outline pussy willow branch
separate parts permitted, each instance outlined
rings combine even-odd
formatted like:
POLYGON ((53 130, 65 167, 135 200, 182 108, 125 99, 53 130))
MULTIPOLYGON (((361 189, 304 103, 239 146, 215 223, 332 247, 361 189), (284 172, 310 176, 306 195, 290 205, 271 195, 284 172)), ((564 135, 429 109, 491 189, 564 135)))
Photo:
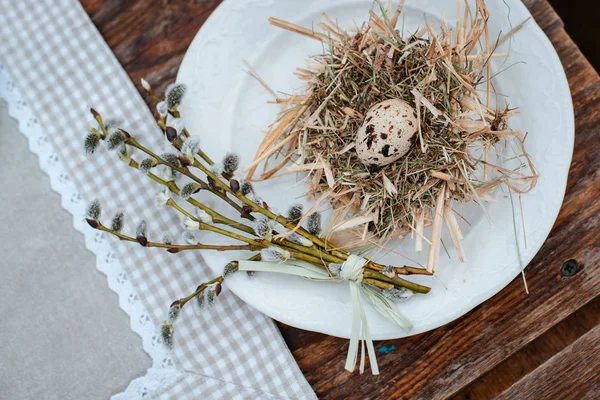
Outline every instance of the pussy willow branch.
MULTIPOLYGON (((433 275, 433 273, 428 271, 424 268, 420 268, 407 266, 402 266, 404 267, 393 267, 395 274, 404 275, 429 275, 429 276, 433 275)), ((370 263, 369 266, 370 266, 375 270, 381 271, 381 269, 374 268, 370 263)))
MULTIPOLYGON (((325 269, 329 272, 328 263, 343 263, 345 259, 329 253, 313 246, 306 247, 284 240, 277 242, 272 242, 261 239, 256 240, 203 222, 177 204, 173 199, 168 199, 167 204, 189 218, 197 222, 200 230, 210 231, 247 243, 243 248, 238 246, 230 249, 260 249, 268 247, 276 247, 281 248, 289 252, 291 258, 305 261, 325 269)), ((159 163, 169 167, 187 176, 202 186, 207 185, 188 170, 186 166, 175 165, 168 162, 142 145, 129 135, 123 132, 126 136, 124 143, 140 150, 152 157, 159 163)), ((386 282, 395 286, 407 288, 418 293, 426 293, 431 289, 427 287, 403 280, 399 278, 390 278, 371 269, 367 266, 366 270, 369 274, 364 276, 374 282, 386 282)), ((221 215, 211 209, 192 199, 188 199, 189 202, 203 210, 213 217, 213 222, 222 223, 254 235, 255 233, 253 229, 221 215)), ((194 159, 194 165, 200 165, 202 170, 217 184, 221 186, 224 192, 228 192, 238 196, 214 174, 194 159)), ((147 176, 167 187, 171 191, 179 195, 180 191, 175 182, 164 180, 148 171, 147 176)), ((264 207, 268 218, 288 223, 286 218, 274 214, 264 207)), ((106 131, 99 113, 93 112, 103 131, 106 131)), ((139 168, 138 163, 131 158, 128 165, 134 168, 139 168)), ((124 240, 137 241, 137 239, 116 233, 124 240)), ((250 207, 260 207, 242 195, 250 207)), ((156 247, 167 247, 162 244, 152 243, 156 247)), ((219 248, 205 247, 205 249, 212 249, 219 250, 219 248)), ((375 284, 384 288, 385 285, 375 284)), ((295 229, 295 224, 290 223, 295 229)), ((313 238, 316 236, 308 234, 313 238)))
MULTIPOLYGON (((232 194, 254 210, 280 223, 290 230, 294 229, 296 225, 282 216, 275 214, 255 203, 240 193, 236 193, 209 169, 203 166, 198 160, 194 159, 193 166, 199 169, 207 175, 215 184, 219 185, 224 192, 232 194)), ((331 252, 325 256, 329 262, 342 263, 349 257, 349 253, 341 249, 328 250, 326 242, 317 236, 309 233, 301 227, 297 231, 310 240, 322 249, 331 252)), ((395 274, 408 275, 432 275, 427 269, 405 266, 403 267, 394 267, 395 274)), ((376 271, 382 271, 386 267, 370 260, 367 265, 372 269, 376 271)), ((213 193, 232 204, 229 198, 222 191, 210 191, 213 193)), ((210 158, 207 162, 206 156, 199 149, 198 154, 202 158, 210 165, 214 164, 210 158)), ((176 149, 181 150, 181 142, 177 139, 171 143, 176 149)), ((163 122, 159 120, 157 125, 165 132, 167 127, 163 122)), ((204 181, 196 177, 195 182, 202 184, 207 185, 204 181)), ((241 212, 242 216, 249 218, 250 214, 241 212)), ((179 112, 175 110, 174 116, 179 117, 179 112)), ((323 254, 318 248, 316 252, 323 254)), ((185 174, 190 178, 192 176, 185 174)), ((239 207, 235 208, 240 211, 239 207)))
MULTIPOLYGON (((296 229, 296 224, 288 220, 283 216, 274 214, 270 210, 255 203, 249 199, 240 192, 237 193, 232 190, 230 186, 222 182, 220 178, 194 158, 193 166, 199 169, 203 172, 217 185, 223 190, 221 191, 209 190, 214 194, 226 201, 239 212, 245 218, 252 220, 254 219, 250 214, 242 211, 240 207, 225 194, 228 193, 236 197, 253 210, 262 214, 278 222, 290 230, 296 229)), ((342 249, 329 249, 326 242, 316 235, 312 235, 302 227, 298 227, 297 232, 314 243, 315 247, 319 247, 338 259, 336 262, 331 257, 329 261, 339 263, 341 258, 344 262, 349 257, 349 253, 342 249)), ((408 275, 432 275, 426 269, 407 266, 393 268, 395 274, 408 275)), ((366 266, 376 271, 383 271, 386 267, 370 260, 366 266)), ((208 165, 214 165, 214 163, 200 148, 197 153, 208 165)), ((166 134, 167 127, 164 119, 162 117, 156 122, 160 129, 166 134)), ((147 91, 151 98, 157 103, 161 101, 154 93, 150 87, 147 91)), ((176 108, 168 111, 174 118, 180 118, 180 112, 176 108)), ((176 137, 172 144, 176 149, 181 150, 181 140, 176 137)), ((198 178, 194 179, 183 171, 179 171, 202 185, 210 186, 198 178)), ((189 132, 184 127, 183 131, 186 137, 190 136, 189 132)), ((231 179, 229 175, 226 179, 231 179)))
MULTIPOLYGON (((181 250, 215 250, 219 251, 244 250, 256 251, 269 247, 277 247, 282 248, 289 252, 291 258, 302 260, 327 269, 322 260, 316 257, 299 252, 291 251, 283 246, 260 239, 256 240, 201 222, 170 199, 167 203, 189 218, 195 220, 199 225, 199 230, 204 230, 213 232, 246 243, 246 245, 206 245, 202 244, 194 245, 175 245, 148 241, 143 244, 144 247, 154 247, 180 251, 181 250)), ((96 229, 112 234, 121 240, 139 243, 138 239, 110 229, 99 222, 98 221, 96 229)))
MULTIPOLYGON (((207 250, 226 251, 241 250, 256 251, 271 246, 285 248, 264 240, 254 240, 199 221, 199 229, 210 231, 248 243, 245 245, 208 245, 199 243, 195 245, 181 245, 144 241, 143 246, 148 247, 164 248, 171 252, 176 252, 190 250, 207 250)), ((385 290, 395 286, 407 288, 417 293, 427 293, 430 288, 400 279, 392 279, 373 271, 364 271, 365 282, 385 290)), ((124 241, 140 243, 139 239, 111 229, 96 220, 95 229, 106 232, 124 241)), ((318 258, 298 252, 290 252, 291 258, 305 261, 329 271, 326 265, 318 258)), ((217 278, 209 283, 213 283, 220 278, 217 278)), ((189 218, 194 218, 190 214, 189 218)), ((181 211, 180 207, 176 208, 181 211)))
MULTIPOLYGON (((278 215, 269 210, 255 203, 240 192, 235 192, 211 171, 195 159, 192 165, 206 174, 218 186, 226 192, 236 196, 242 202, 256 211, 279 223, 290 230, 296 229, 296 223, 290 221, 282 215, 278 215)), ((301 227, 295 231, 299 234, 310 240, 324 250, 324 254, 332 255, 329 261, 338 263, 342 263, 349 257, 349 253, 342 250, 338 250, 328 253, 327 247, 327 243, 317 236, 311 234, 301 227)), ((426 270, 421 268, 409 267, 401 267, 395 268, 396 273, 401 274, 413 274, 432 275, 426 270)), ((368 267, 376 271, 382 271, 386 267, 369 260, 368 267)))
POLYGON ((173 199, 169 199, 166 203, 187 217, 197 222, 199 230, 210 231, 240 241, 244 242, 252 246, 256 249, 260 249, 268 247, 278 247, 290 252, 291 257, 297 259, 312 263, 313 264, 327 268, 327 261, 332 262, 338 262, 342 261, 328 254, 324 253, 311 254, 309 248, 288 241, 274 242, 270 242, 263 239, 253 239, 203 222, 192 214, 188 212, 176 203, 173 199))
POLYGON ((364 278, 363 281, 365 283, 373 286, 377 286, 379 288, 383 290, 389 290, 396 287, 394 285, 386 282, 383 282, 369 278, 364 278))
MULTIPOLYGON (((194 181, 199 184, 202 190, 208 191, 219 197, 226 202, 243 216, 253 222, 254 218, 243 210, 243 208, 241 207, 221 191, 216 190, 207 183, 199 179, 194 181)), ((205 153, 200 150, 199 149, 197 154, 201 155, 205 161, 211 165, 215 164, 205 153)), ((166 128, 164 121, 159 120, 158 125, 164 132, 166 128)), ((148 149, 147 154, 152 153, 154 158, 155 158, 160 162, 160 158, 158 157, 148 149)), ((170 165, 170 167, 175 169, 184 174, 186 174, 182 171, 180 171, 176 168, 177 166, 170 165)), ((169 112, 174 115, 180 115, 177 111, 173 112, 169 112)), ((168 163, 162 162, 163 165, 169 165, 168 163)), ((181 145, 175 147, 180 150, 181 145)), ((133 143, 132 146, 136 147, 133 143)), ((183 130, 187 133, 187 130, 183 130)), ((186 135, 189 136, 189 133, 186 135)))
MULTIPOLYGON (((210 231, 246 243, 246 245, 208 245, 199 243, 195 245, 178 245, 146 241, 142 244, 137 238, 120 233, 105 226, 98 221, 95 221, 94 228, 108 233, 124 241, 139 243, 145 247, 149 247, 164 248, 171 252, 176 252, 188 250, 209 250, 224 251, 241 250, 256 251, 268 247, 277 247, 282 248, 289 252, 291 258, 305 261, 322 268, 329 272, 327 265, 323 260, 313 256, 299 252, 291 251, 284 246, 261 239, 257 240, 252 239, 197 220, 194 216, 183 209, 170 199, 167 204, 169 204, 188 217, 198 222, 200 230, 210 231)), ((406 288, 418 293, 426 293, 430 290, 428 287, 420 285, 398 278, 393 279, 374 271, 365 270, 364 277, 369 280, 365 282, 383 289, 389 289, 390 285, 406 288)))
MULTIPOLYGON (((296 229, 296 224, 283 216, 275 214, 270 210, 260 205, 255 203, 240 192, 234 192, 229 185, 226 184, 209 169, 203 165, 197 159, 191 165, 199 169, 209 177, 219 188, 236 197, 243 203, 248 206, 251 207, 254 212, 257 212, 279 223, 290 230, 296 229)), ((326 243, 319 237, 311 234, 303 228, 301 227, 295 230, 301 235, 326 250, 327 246, 326 243)))
MULTIPOLYGON (((203 222, 180 207, 173 199, 169 199, 167 203, 186 216, 199 224, 199 230, 204 230, 213 232, 240 241, 244 242, 256 249, 271 247, 278 247, 290 252, 290 257, 296 259, 302 260, 325 269, 329 272, 328 263, 338 263, 342 264, 345 261, 329 254, 318 249, 310 248, 287 241, 275 242, 270 242, 263 239, 253 239, 203 222)), ((364 276, 378 282, 384 282, 409 289, 417 293, 426 293, 430 291, 429 287, 417 284, 397 277, 391 278, 376 271, 371 270, 367 267, 364 272, 364 276)), ((381 287, 378 283, 376 286, 381 287)))
MULTIPOLYGON (((201 230, 206 230, 236 239, 254 245, 264 245, 265 247, 274 246, 283 248, 290 252, 290 257, 296 259, 308 262, 324 269, 329 272, 329 269, 327 265, 322 259, 303 253, 296 252, 275 243, 264 240, 254 240, 202 222, 199 222, 199 226, 201 230)), ((364 273, 364 277, 373 279, 379 281, 390 283, 398 287, 401 287, 412 290, 414 292, 424 294, 430 291, 429 287, 408 281, 397 277, 393 278, 390 278, 376 271, 365 269, 364 273)))
POLYGON ((375 279, 392 284, 399 287, 403 287, 411 290, 416 293, 426 294, 431 290, 429 287, 405 280, 396 276, 393 278, 388 277, 378 272, 366 270, 364 272, 364 277, 367 278, 375 279))
MULTIPOLYGON (((287 240, 284 240, 273 243, 278 247, 291 249, 296 253, 303 253, 307 255, 313 263, 318 259, 322 265, 323 261, 342 264, 347 259, 348 255, 344 254, 333 255, 322 249, 315 247, 308 247, 296 244, 287 240)), ((131 137, 126 139, 126 143, 138 149, 157 160, 157 162, 174 169, 200 184, 207 184, 188 170, 188 169, 169 163, 131 137)), ((219 214, 210 208, 191 198, 187 201, 200 208, 212 216, 215 223, 222 223, 228 225, 244 232, 254 234, 254 230, 252 228, 237 222, 219 214)), ((394 271, 399 274, 430 274, 426 270, 412 267, 397 267, 394 271)), ((151 172, 147 175, 154 180, 168 187, 174 193, 179 194, 179 190, 174 182, 167 182, 159 178, 151 172)), ((373 262, 369 262, 367 267, 376 271, 382 271, 384 267, 373 262)), ((273 219, 270 215, 281 220, 288 221, 282 216, 278 216, 268 210, 264 209, 270 213, 267 217, 273 219)), ((220 179, 210 171, 206 170, 214 177, 213 181, 223 183, 220 179)), ((242 195, 250 204, 256 206, 256 204, 242 195)), ((206 168, 195 159, 194 166, 199 165, 206 168)), ((229 187, 223 184, 232 194, 233 192, 229 187)), ((308 233, 309 237, 315 238, 315 236, 308 233)), ((189 217, 195 220, 195 217, 185 214, 189 217)), ((294 228, 295 224, 288 222, 294 228)), ((130 162, 130 165, 135 165, 130 162)))
MULTIPOLYGON (((332 255, 327 252, 315 247, 309 247, 296 244, 288 240, 282 240, 274 243, 277 247, 283 247, 312 256, 313 259, 320 259, 322 263, 324 261, 338 263, 343 263, 346 259, 332 255)), ((138 149, 157 160, 161 164, 174 169, 200 184, 204 183, 201 179, 197 177, 190 172, 186 168, 177 166, 168 162, 144 146, 132 137, 126 139, 126 144, 130 145, 138 149)), ((191 198, 187 201, 198 207, 206 212, 213 217, 213 222, 228 225, 246 233, 255 234, 253 228, 237 222, 226 217, 218 213, 212 209, 191 198)), ((153 174, 149 172, 148 175, 152 179, 168 187, 174 193, 179 194, 179 189, 175 183, 165 181, 153 174)), ((129 166, 136 167, 138 163, 132 160, 129 166)), ((195 220, 196 218, 184 211, 183 214, 195 220)))
POLYGON ((199 229, 209 231, 240 241, 263 248, 270 247, 275 247, 283 249, 290 253, 290 257, 296 259, 308 262, 317 266, 327 269, 327 263, 321 259, 312 255, 292 249, 280 244, 262 239, 252 239, 224 229, 196 220, 199 224, 199 229))
MULTIPOLYGON (((215 164, 213 160, 205 153, 200 149, 198 149, 197 153, 205 162, 211 166, 215 164)), ((166 132, 166 125, 164 121, 159 120, 157 124, 161 129, 164 132, 166 132)), ((180 118, 180 114, 179 111, 175 110, 170 110, 169 112, 172 116, 176 118, 180 118)), ((184 127, 183 132, 186 137, 190 137, 190 135, 189 131, 185 128, 184 127)))
POLYGON ((221 283, 225 280, 223 276, 219 276, 219 277, 213 279, 213 280, 203 283, 197 288, 195 292, 186 297, 179 299, 179 305, 183 308, 187 302, 188 302, 200 294, 205 290, 207 286, 219 282, 217 283, 221 283))
MULTIPOLYGON (((254 230, 248 226, 226 217, 194 199, 190 197, 187 202, 199 209, 203 210, 213 218, 213 222, 227 225, 235 229, 249 233, 254 234, 254 230)), ((160 184, 168 188, 173 193, 179 195, 180 193, 180 189, 174 181, 166 181, 149 171, 146 175, 151 179, 160 184)), ((134 169, 139 170, 139 163, 131 158, 128 165, 134 169)))
MULTIPOLYGON (((242 245, 208 245, 199 243, 195 245, 181 245, 162 243, 148 241, 144 243, 144 247, 164 248, 173 253, 189 250, 212 250, 221 251, 244 250, 254 251, 262 249, 261 248, 250 244, 242 245)), ((95 229, 106 232, 118 238, 123 241, 134 242, 139 243, 138 239, 134 237, 126 235, 111 229, 98 222, 97 226, 95 229)))
MULTIPOLYGON (((205 290, 207 286, 216 283, 221 283, 225 280, 225 276, 220 276, 215 278, 210 281, 203 283, 191 294, 186 297, 182 298, 178 300, 180 307, 184 307, 187 302, 188 302, 200 294, 205 290)), ((261 259, 260 254, 256 254, 248 259, 250 261, 260 261, 261 259)), ((234 264, 236 271, 238 271, 237 267, 239 262, 235 261, 231 263, 234 264)))
MULTIPOLYGON (((202 163, 195 159, 191 165, 199 169, 219 187, 223 192, 228 193, 237 198, 252 209, 254 211, 262 214, 286 227, 287 229, 292 230, 296 228, 296 224, 288 220, 283 216, 276 214, 249 199, 240 192, 236 193, 215 174, 202 164, 202 163)), ((319 237, 311 234, 300 226, 297 230, 298 233, 322 248, 327 249, 326 243, 319 237)), ((210 165, 214 165, 214 162, 202 151, 198 150, 197 154, 210 165)), ((172 142, 173 146, 181 151, 181 142, 177 139, 172 142)), ((184 172, 176 169, 178 171, 199 183, 200 179, 184 172)), ((158 125, 164 133, 166 131, 166 126, 164 122, 159 119, 158 125)), ((173 115, 179 117, 179 112, 175 111, 173 115)), ((184 128, 184 132, 189 136, 189 132, 184 128)), ((151 156, 158 158, 155 154, 151 156)), ((225 198, 230 199, 226 195, 225 198)))
MULTIPOLYGON (((295 224, 288 221, 285 217, 275 214, 269 210, 261 207, 240 193, 234 193, 232 189, 221 181, 221 179, 214 174, 197 160, 195 159, 192 166, 196 167, 206 174, 210 178, 223 190, 237 197, 243 202, 257 212, 258 209, 265 210, 263 214, 287 227, 295 228, 295 224)), ((157 160, 160 163, 174 169, 184 175, 201 185, 207 185, 204 181, 189 171, 189 169, 172 164, 168 162, 155 153, 148 149, 133 138, 130 137, 126 139, 126 143, 138 149, 157 160)), ((311 254, 316 257, 320 257, 329 262, 342 263, 347 259, 347 255, 345 258, 337 257, 319 249, 314 249, 304 246, 296 245, 284 239, 281 243, 298 251, 311 254)), ((305 236, 310 240, 314 239, 324 244, 324 242, 319 238, 307 232, 305 236)), ((240 229, 253 234, 245 229, 240 229)), ((383 269, 382 265, 379 270, 383 269)))

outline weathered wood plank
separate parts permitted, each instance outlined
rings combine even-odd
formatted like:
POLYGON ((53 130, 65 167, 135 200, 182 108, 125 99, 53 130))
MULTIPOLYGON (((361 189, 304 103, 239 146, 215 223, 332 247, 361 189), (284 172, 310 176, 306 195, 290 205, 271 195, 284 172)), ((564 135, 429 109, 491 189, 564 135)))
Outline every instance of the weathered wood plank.
POLYGON ((597 326, 565 349, 554 356, 541 366, 525 376, 518 382, 499 396, 497 400, 512 400, 525 399, 530 400, 560 398, 565 400, 596 399, 600 396, 600 369, 598 365, 600 358, 600 326, 597 326))
POLYGON ((521 379, 525 375, 533 371, 546 362, 553 356, 572 344, 578 339, 596 326, 600 324, 600 296, 574 313, 511 357, 506 360, 489 372, 462 390, 453 400, 469 400, 473 399, 482 400, 495 398, 521 379))
MULTIPOLYGON (((600 145, 598 139, 600 82, 597 75, 564 31, 561 22, 545 0, 525 0, 528 6, 557 49, 567 73, 574 98, 576 118, 576 139, 574 156, 565 202, 551 235, 527 269, 531 295, 525 295, 520 280, 516 280, 495 297, 453 323, 431 332, 406 339, 382 342, 377 345, 396 346, 396 351, 379 357, 381 373, 379 377, 352 375, 342 370, 348 341, 281 325, 285 338, 306 377, 321 398, 442 398, 452 395, 506 359, 595 297, 600 293, 600 253, 597 249, 596 233, 600 227, 600 174, 600 145), (564 279, 560 274, 561 264, 568 259, 576 259, 581 270, 574 276, 564 279)), ((139 88, 139 78, 146 77, 159 93, 175 78, 177 69, 186 50, 201 25, 220 1, 214 0, 169 2, 165 0, 83 0, 82 3, 130 76, 139 88)))
MULTIPOLYGON (((600 221, 600 209, 593 199, 600 190, 597 173, 598 165, 589 166, 590 158, 597 157, 600 151, 592 145, 596 138, 597 117, 599 85, 597 75, 565 33, 559 20, 547 3, 528 1, 528 5, 557 48, 569 78, 576 108, 577 134, 573 168, 570 174, 567 197, 553 231, 543 248, 526 270, 532 294, 527 297, 523 292, 521 283, 517 280, 495 297, 460 320, 436 331, 405 340, 384 342, 385 346, 396 345, 398 352, 379 358, 390 359, 389 365, 383 366, 380 380, 352 377, 363 382, 340 384, 334 376, 341 371, 330 372, 330 380, 322 375, 315 386, 319 394, 326 398, 371 396, 375 393, 396 398, 444 398, 451 395, 497 365, 599 294, 600 290, 597 273, 598 252, 594 250, 596 239, 594 228, 600 221), (576 258, 585 267, 574 278, 561 278, 559 271, 564 260, 576 258), (397 369, 392 373, 388 370, 392 365, 397 369), (573 232, 578 232, 582 236, 573 237, 573 232), (593 224, 587 226, 586 219, 593 224)), ((319 342, 309 334, 303 334, 289 327, 285 335, 302 367, 321 342, 327 342, 331 348, 337 339, 324 338, 319 342)), ((315 371, 319 363, 312 359, 307 370, 326 375, 331 368, 336 368, 335 363, 322 363, 323 367, 315 371)))
MULTIPOLYGON (((180 64, 186 51, 199 29, 216 7, 220 4, 222 0, 177 1, 158 0, 83 0, 81 3, 141 93, 140 78, 145 78, 150 82, 157 93, 162 93, 168 84, 174 81, 180 64)), ((147 104, 152 103, 146 98, 147 104)))

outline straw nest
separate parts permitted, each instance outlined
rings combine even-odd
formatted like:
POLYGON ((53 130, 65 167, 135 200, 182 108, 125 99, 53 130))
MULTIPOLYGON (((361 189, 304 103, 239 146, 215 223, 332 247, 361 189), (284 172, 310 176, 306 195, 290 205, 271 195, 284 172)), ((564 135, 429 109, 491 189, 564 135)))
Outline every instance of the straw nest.
POLYGON ((494 91, 490 59, 507 56, 494 50, 521 28, 525 21, 503 36, 491 39, 487 30, 488 12, 483 1, 478 0, 473 11, 465 5, 454 28, 445 23, 435 27, 427 23, 416 33, 402 37, 401 16, 403 2, 395 9, 381 5, 376 12, 371 9, 368 21, 353 32, 345 31, 326 15, 319 25, 322 33, 271 17, 273 25, 322 42, 327 51, 313 57, 308 68, 298 68, 296 74, 306 82, 304 92, 276 99, 284 108, 260 145, 254 162, 249 166, 247 179, 257 181, 300 172, 310 175, 309 194, 317 198, 317 208, 326 198, 334 208, 334 216, 330 232, 351 230, 364 239, 387 240, 410 233, 414 237, 417 251, 422 250, 424 240, 430 243, 428 269, 433 270, 438 264, 442 225, 446 224, 460 259, 466 259, 461 244, 462 237, 453 204, 474 201, 483 207, 483 201, 493 201, 491 193, 499 184, 518 194, 531 190, 536 182, 537 174, 524 145, 526 135, 509 127, 508 119, 517 114, 518 110, 501 103, 494 91), (387 99, 400 99, 412 105, 417 113, 418 133, 408 153, 397 161, 382 167, 365 166, 359 159, 354 146, 356 135, 368 110, 375 104, 387 99), (424 238, 422 229, 432 224, 431 238, 424 238), (509 167, 505 162, 505 149, 511 149, 509 167))

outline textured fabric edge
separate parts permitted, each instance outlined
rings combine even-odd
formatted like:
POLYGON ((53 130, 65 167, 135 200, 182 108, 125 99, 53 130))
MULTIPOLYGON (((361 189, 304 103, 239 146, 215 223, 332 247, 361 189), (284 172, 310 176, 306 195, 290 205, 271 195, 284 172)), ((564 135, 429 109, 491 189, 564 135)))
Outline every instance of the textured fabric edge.
POLYGON ((40 169, 48 176, 52 190, 60 195, 62 207, 71 214, 74 229, 84 235, 86 248, 96 256, 96 268, 106 276, 108 287, 119 297, 119 306, 130 318, 130 329, 141 337, 144 351, 152 358, 152 366, 145 375, 132 380, 124 391, 114 395, 111 399, 122 400, 157 395, 171 387, 187 375, 175 366, 168 351, 159 339, 157 326, 153 324, 136 291, 129 280, 126 273, 110 243, 99 240, 95 231, 87 229, 83 218, 85 207, 82 198, 55 151, 52 143, 46 135, 24 97, 0 60, 0 98, 7 103, 9 116, 17 121, 20 133, 28 139, 29 150, 37 156, 40 169))

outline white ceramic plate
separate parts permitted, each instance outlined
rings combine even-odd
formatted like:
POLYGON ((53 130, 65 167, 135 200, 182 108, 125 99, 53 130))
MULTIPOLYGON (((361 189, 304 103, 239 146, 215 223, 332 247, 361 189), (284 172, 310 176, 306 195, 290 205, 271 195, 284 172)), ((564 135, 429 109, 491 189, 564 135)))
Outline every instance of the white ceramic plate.
MULTIPOLYGON (((511 127, 529 132, 526 145, 541 176, 536 188, 522 198, 524 221, 516 214, 521 261, 519 262, 510 200, 505 192, 497 190, 495 196, 498 202, 487 207, 494 224, 493 229, 479 211, 466 205, 464 211, 472 225, 461 225, 465 234, 464 247, 468 263, 459 263, 453 249, 448 259, 443 253, 437 278, 418 277, 413 280, 432 286, 431 294, 415 296, 397 307, 414 323, 414 329, 407 334, 366 306, 373 339, 396 338, 419 333, 441 326, 463 315, 498 292, 520 274, 521 266, 529 263, 548 235, 562 203, 573 148, 574 122, 570 92, 562 66, 549 40, 532 19, 511 41, 505 43, 498 52, 511 52, 510 59, 493 63, 494 71, 511 66, 494 81, 498 92, 508 97, 509 104, 520 107, 521 115, 511 120, 511 127), (523 239, 523 226, 527 237, 527 247, 523 239)), ((372 0, 278 0, 225 0, 214 12, 193 41, 180 68, 177 79, 190 87, 181 109, 189 130, 202 138, 204 149, 211 155, 221 156, 228 150, 239 152, 244 166, 251 162, 265 130, 274 119, 279 107, 267 103, 270 97, 257 81, 247 74, 243 61, 248 61, 273 89, 289 93, 302 85, 291 73, 309 57, 322 51, 321 45, 312 40, 272 27, 266 19, 272 16, 309 26, 325 12, 344 26, 362 23, 373 5, 372 0)), ((351 322, 350 294, 346 284, 318 283, 294 277, 263 273, 251 280, 241 273, 228 281, 228 287, 246 302, 272 318, 296 327, 342 337, 349 337, 351 322)), ((450 23, 455 20, 456 0, 407 0, 405 10, 405 31, 414 31, 424 23, 424 13, 430 21, 441 18, 445 9, 450 23)), ((530 16, 524 5, 518 0, 487 0, 491 15, 490 34, 493 39, 530 16)), ((258 192, 271 206, 282 210, 306 191, 305 185, 292 177, 257 185, 258 192)), ((204 257, 216 274, 220 274, 224 265, 235 256, 228 253, 204 252, 204 257)), ((426 255, 414 255, 412 242, 396 243, 395 250, 424 264, 426 255)), ((388 253, 380 262, 394 265, 413 264, 400 256, 388 253)), ((220 212, 231 215, 230 209, 212 201, 220 212)), ((205 237, 205 241, 215 241, 219 238, 205 237)))

